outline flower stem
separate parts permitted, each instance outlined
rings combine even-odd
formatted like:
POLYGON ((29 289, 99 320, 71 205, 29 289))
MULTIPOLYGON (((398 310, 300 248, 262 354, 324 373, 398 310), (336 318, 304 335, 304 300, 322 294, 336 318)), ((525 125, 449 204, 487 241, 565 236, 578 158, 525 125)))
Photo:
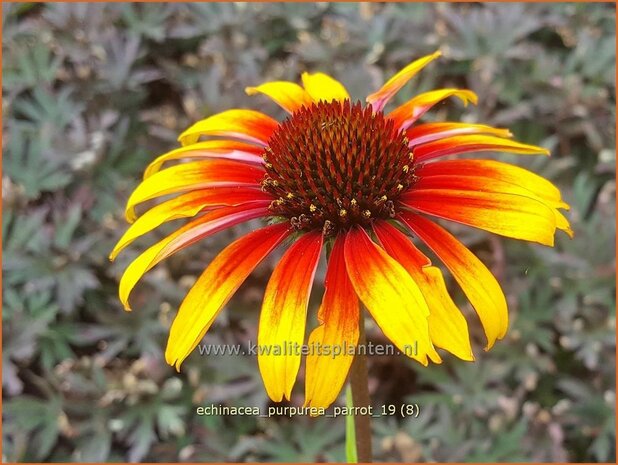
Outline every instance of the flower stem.
MULTIPOLYGON (((345 443, 346 459, 347 463, 352 464, 358 463, 358 459, 356 447, 355 420, 354 416, 348 415, 346 417, 346 439, 345 443)), ((350 383, 346 387, 346 408, 351 409, 353 408, 352 393, 350 383)))
MULTIPOLYGON (((354 358, 350 372, 349 381, 352 392, 352 399, 354 407, 370 407, 370 400, 368 386, 368 379, 367 354, 357 354, 354 358)), ((372 441, 370 422, 370 414, 361 415, 354 415, 357 457, 359 463, 368 463, 372 462, 372 441)), ((366 343, 363 312, 361 310, 359 321, 359 337, 358 346, 364 346, 366 343)))

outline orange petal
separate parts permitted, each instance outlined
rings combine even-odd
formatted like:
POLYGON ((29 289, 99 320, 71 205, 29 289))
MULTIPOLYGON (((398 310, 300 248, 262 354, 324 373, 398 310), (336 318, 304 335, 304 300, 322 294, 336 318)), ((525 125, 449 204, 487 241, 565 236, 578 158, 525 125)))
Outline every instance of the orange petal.
POLYGON ((245 90, 248 95, 253 95, 261 93, 269 97, 289 113, 293 113, 303 106, 309 107, 313 102, 311 97, 308 92, 296 83, 282 81, 266 82, 256 87, 247 87, 245 90))
POLYGON ((490 126, 479 124, 473 124, 453 122, 443 122, 439 123, 430 123, 415 125, 406 131, 406 135, 409 140, 409 146, 412 147, 429 142, 440 139, 457 135, 470 134, 487 134, 505 138, 509 138, 513 135, 508 129, 496 128, 490 126))
POLYGON ((260 317, 258 335, 258 362, 267 393, 273 401, 280 402, 284 396, 289 401, 301 361, 301 348, 304 340, 307 308, 311 289, 323 242, 322 233, 316 231, 302 235, 286 252, 274 270, 266 289, 260 317))
POLYGON ((457 176, 473 182, 472 190, 482 190, 491 189, 491 184, 484 186, 481 180, 485 180, 489 183, 494 180, 512 184, 532 193, 549 204, 558 208, 569 208, 562 200, 559 189, 546 179, 528 170, 517 166, 494 160, 460 159, 453 159, 433 162, 421 165, 416 172, 419 178, 419 182, 425 182, 425 178, 450 176, 457 176))
POLYGON ((178 230, 149 248, 135 259, 126 269, 120 281, 119 288, 119 297, 126 310, 131 310, 128 301, 131 291, 144 274, 161 261, 166 258, 201 239, 237 224, 256 218, 266 216, 268 212, 268 202, 258 205, 220 208, 205 214, 201 217, 188 223, 178 230))
POLYGON ((439 50, 434 53, 423 57, 412 62, 390 78, 378 91, 368 96, 365 100, 371 104, 374 112, 378 112, 382 110, 388 101, 412 78, 421 70, 431 62, 442 55, 439 50))
POLYGON ((110 260, 114 260, 118 254, 122 250, 137 238, 153 230, 165 222, 182 218, 192 217, 207 208, 239 205, 257 202, 271 201, 272 197, 258 189, 237 187, 230 188, 222 187, 195 191, 184 194, 155 206, 147 211, 134 222, 120 239, 109 256, 110 260))
POLYGON ((573 232, 570 228, 569 221, 556 209, 561 208, 570 208, 561 198, 560 191, 550 182, 544 178, 522 168, 493 160, 447 160, 422 165, 416 172, 420 180, 414 185, 417 189, 441 189, 478 191, 519 195, 540 201, 552 209, 555 219, 557 228, 566 232, 569 236, 573 237, 573 232))
POLYGON ((253 166, 231 160, 207 160, 182 164, 171 167, 154 174, 140 183, 132 193, 127 203, 125 214, 127 221, 132 222, 136 219, 135 206, 140 203, 160 196, 198 189, 217 187, 229 187, 246 186, 259 187, 264 175, 264 171, 261 167, 253 166))
POLYGON ((488 340, 486 350, 492 347, 497 339, 502 339, 506 333, 508 326, 508 314, 506 300, 499 284, 491 273, 474 254, 446 230, 421 216, 408 212, 403 212, 400 216, 401 220, 426 243, 450 271, 459 284, 478 314, 488 340))
POLYGON ((549 246, 553 246, 556 227, 556 220, 553 210, 541 202, 532 198, 517 195, 494 192, 440 189, 421 189, 414 187, 399 198, 404 205, 415 210, 456 222, 486 230, 503 236, 540 243, 549 246))
POLYGON ((174 150, 160 156, 150 163, 144 174, 144 178, 147 178, 159 171, 164 163, 171 160, 176 160, 186 158, 217 158, 228 159, 260 165, 263 163, 262 152, 263 154, 263 148, 250 144, 237 141, 219 140, 213 140, 194 144, 174 150))
POLYGON ((306 73, 306 72, 301 75, 303 86, 314 102, 324 101, 329 102, 334 100, 343 101, 351 98, 343 85, 335 79, 323 73, 306 73))
POLYGON ((243 109, 232 109, 214 115, 196 123, 182 133, 177 140, 184 146, 189 145, 197 142, 200 136, 219 136, 236 138, 261 145, 266 145, 273 132, 278 126, 278 122, 272 118, 258 111, 243 109))
POLYGON ((406 236, 395 227, 384 221, 374 222, 374 231, 387 253, 404 266, 423 294, 429 308, 429 333, 435 346, 445 349, 463 360, 474 361, 471 347, 467 323, 464 317, 451 298, 446 287, 441 271, 432 265, 429 259, 422 254, 406 236))
POLYGON ((347 274, 344 257, 344 235, 336 238, 329 260, 325 280, 325 291, 318 315, 319 326, 312 331, 308 344, 310 351, 306 359, 305 398, 305 406, 328 408, 337 398, 345 381, 354 357, 351 347, 356 347, 359 336, 359 302, 347 274))
POLYGON ((244 236, 229 245, 215 258, 198 279, 185 298, 171 326, 165 355, 167 363, 179 370, 182 363, 204 336, 218 314, 240 286, 260 262, 290 234, 289 223, 279 223, 255 231, 244 236))
POLYGON ((445 138, 421 145, 415 148, 413 152, 416 162, 424 162, 431 159, 448 155, 454 155, 464 153, 480 151, 489 151, 504 152, 522 154, 541 154, 548 155, 549 151, 541 147, 521 143, 496 137, 483 135, 463 135, 445 138))
POLYGON ((387 115, 387 118, 394 120, 395 127, 402 129, 407 129, 425 113, 438 103, 447 98, 453 96, 458 97, 466 105, 470 101, 476 105, 478 98, 475 93, 469 90, 448 88, 450 89, 440 89, 420 94, 398 107, 387 115))
POLYGON ((401 264, 392 258, 381 248, 374 243, 362 228, 355 227, 348 232, 345 241, 344 253, 348 275, 357 295, 365 305, 384 334, 405 354, 426 366, 428 356, 433 360, 441 360, 429 337, 428 321, 429 311, 423 295, 416 284, 401 264), (412 349, 417 346, 418 351, 412 349))

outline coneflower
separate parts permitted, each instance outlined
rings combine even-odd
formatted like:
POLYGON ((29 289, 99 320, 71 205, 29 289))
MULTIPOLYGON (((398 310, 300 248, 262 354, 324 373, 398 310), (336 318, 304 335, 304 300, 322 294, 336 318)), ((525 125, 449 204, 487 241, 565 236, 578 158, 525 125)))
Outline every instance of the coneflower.
MULTIPOLYGON (((271 82, 247 89, 247 94, 265 94, 290 113, 282 123, 256 110, 231 109, 197 122, 178 137, 183 146, 154 160, 128 201, 126 216, 132 224, 111 254, 112 259, 134 239, 173 219, 197 217, 141 254, 126 270, 120 282, 120 299, 128 311, 129 294, 142 275, 165 258, 209 235, 251 219, 262 218, 266 225, 232 242, 211 262, 186 296, 171 327, 165 360, 178 369, 187 356, 193 351, 222 309, 255 267, 281 243, 288 247, 266 286, 259 324, 258 345, 303 344, 309 297, 322 249, 329 250, 324 296, 318 314, 319 326, 309 334, 309 344, 354 346, 358 343, 360 301, 384 333, 403 352, 424 365, 442 362, 436 348, 443 349, 464 360, 473 360, 466 320, 450 297, 441 272, 411 240, 414 235, 445 264, 477 312, 487 338, 487 350, 506 334, 508 323, 507 302, 497 281, 481 261, 448 231, 430 219, 436 217, 483 229, 500 235, 552 246, 557 228, 571 235, 567 219, 557 209, 568 208, 556 187, 542 177, 517 166, 490 160, 439 158, 468 152, 499 151, 523 154, 549 154, 546 149, 513 141, 508 130, 483 125, 446 122, 417 124, 418 119, 434 105, 452 96, 476 104, 477 96, 468 89, 442 89, 420 94, 392 111, 384 112, 385 104, 422 68, 439 56, 439 52, 412 62, 366 99, 367 105, 352 101, 342 84, 322 73, 302 74, 303 87, 291 82, 271 82), (169 194, 179 194, 136 217, 135 207, 142 202, 169 194), (193 161, 161 169, 166 162, 182 159, 193 161), (417 351, 411 353, 405 348, 414 342, 417 351)), ((336 357, 312 353, 307 356, 306 406, 327 407, 337 398, 354 358, 349 353, 336 357)), ((276 402, 290 397, 301 362, 301 353, 280 356, 258 352, 258 362, 269 397, 276 402)))

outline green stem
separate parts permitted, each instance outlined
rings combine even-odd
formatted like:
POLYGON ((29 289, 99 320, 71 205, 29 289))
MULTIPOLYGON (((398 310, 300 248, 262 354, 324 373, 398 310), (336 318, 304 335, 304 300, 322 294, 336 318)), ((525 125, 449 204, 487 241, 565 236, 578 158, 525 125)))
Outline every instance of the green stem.
MULTIPOLYGON (((350 370, 349 380, 352 396, 352 402, 354 407, 367 407, 367 412, 370 406, 370 399, 368 387, 368 379, 367 354, 356 354, 350 370)), ((354 415, 354 421, 357 458, 359 463, 372 463, 372 441, 370 422, 370 415, 354 415)), ((365 346, 366 342, 363 311, 361 311, 359 322, 359 337, 358 346, 365 346)))
MULTIPOLYGON (((346 419, 346 436, 345 447, 347 463, 358 463, 355 428, 355 420, 353 416, 347 414, 346 419)), ((346 408, 351 411, 353 407, 352 392, 350 384, 346 385, 346 408)))

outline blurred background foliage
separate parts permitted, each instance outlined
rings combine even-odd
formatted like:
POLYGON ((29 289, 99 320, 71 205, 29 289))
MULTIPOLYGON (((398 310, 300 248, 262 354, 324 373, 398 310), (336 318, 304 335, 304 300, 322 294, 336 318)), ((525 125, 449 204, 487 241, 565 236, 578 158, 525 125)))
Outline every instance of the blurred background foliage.
MULTIPOLYGON (((402 357, 373 357, 370 362, 370 388, 375 406, 416 402, 422 411, 417 419, 384 418, 373 420, 375 458, 386 461, 615 461, 615 5, 590 3, 550 4, 131 4, 3 4, 3 219, 3 459, 7 461, 343 461, 344 419, 275 418, 196 416, 196 405, 268 405, 255 359, 191 356, 179 375, 163 361, 166 331, 184 293, 207 263, 233 237, 256 224, 244 225, 175 256, 149 274, 134 294, 134 313, 124 313, 115 295, 121 272, 142 247, 164 233, 156 232, 110 264, 106 257, 124 228, 123 205, 150 159, 176 146, 176 135, 193 121, 229 107, 249 107, 284 116, 265 98, 244 96, 243 87, 274 79, 297 80, 304 69, 328 71, 345 83, 355 98, 362 98, 410 60, 442 47, 444 55, 397 95, 400 103, 418 91, 447 86, 469 87, 480 95, 480 105, 463 110, 453 102, 439 106, 430 119, 458 118, 512 128, 518 139, 551 148, 552 158, 500 156, 552 178, 570 204, 575 240, 559 235, 555 249, 506 240, 463 228, 454 228, 499 277, 511 306, 511 326, 506 338, 488 353, 483 352, 483 335, 460 294, 455 294, 470 317, 477 362, 464 363, 447 356, 443 365, 424 368, 402 357)), ((274 258, 252 275, 205 338, 206 343, 244 343, 255 338, 258 309, 274 258)), ((303 404, 302 369, 292 403, 303 404)), ((386 342, 375 326, 368 326, 368 337, 375 342, 386 342)))

